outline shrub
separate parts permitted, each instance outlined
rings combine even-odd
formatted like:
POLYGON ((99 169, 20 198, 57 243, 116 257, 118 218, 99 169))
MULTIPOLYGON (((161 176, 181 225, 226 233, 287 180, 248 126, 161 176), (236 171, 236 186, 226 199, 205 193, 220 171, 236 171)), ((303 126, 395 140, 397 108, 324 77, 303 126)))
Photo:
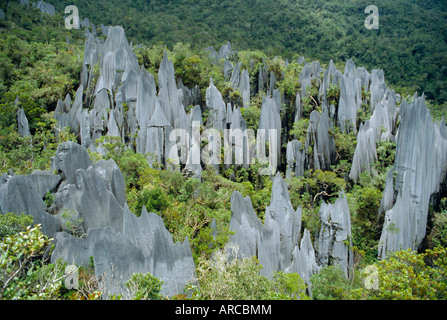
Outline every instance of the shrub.
POLYGON ((210 260, 201 259, 196 269, 197 275, 197 279, 200 289, 192 284, 188 288, 193 291, 192 295, 194 299, 215 300, 248 300, 269 299, 271 296, 271 285, 269 279, 258 274, 262 267, 255 258, 250 258, 236 259, 230 258, 238 255, 238 247, 231 247, 231 252, 227 249, 217 250, 210 260))
POLYGON ((26 230, 26 227, 31 225, 33 222, 33 217, 29 215, 22 213, 18 215, 14 213, 7 213, 0 216, 0 241, 7 237, 26 230))
POLYGON ((163 189, 159 187, 155 187, 148 189, 144 189, 138 197, 137 199, 136 212, 137 216, 141 215, 141 211, 144 205, 148 212, 160 213, 164 211, 169 205, 169 201, 168 197, 163 189))
POLYGON ((149 273, 143 274, 137 273, 132 275, 128 281, 124 283, 125 287, 131 291, 134 300, 160 300, 164 297, 160 293, 163 282, 159 279, 149 273))

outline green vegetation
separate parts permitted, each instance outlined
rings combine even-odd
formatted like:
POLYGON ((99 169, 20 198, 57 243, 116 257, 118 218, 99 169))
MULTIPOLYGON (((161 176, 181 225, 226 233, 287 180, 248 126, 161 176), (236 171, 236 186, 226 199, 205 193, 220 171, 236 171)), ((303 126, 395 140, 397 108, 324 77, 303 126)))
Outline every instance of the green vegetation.
POLYGON ((228 41, 241 50, 261 50, 270 56, 281 55, 292 61, 300 55, 326 63, 331 59, 343 63, 350 58, 371 70, 379 67, 384 69, 388 81, 398 87, 409 90, 411 95, 415 91, 424 92, 439 105, 447 101, 446 80, 447 73, 446 42, 446 3, 442 1, 377 0, 374 4, 380 9, 379 30, 368 30, 363 26, 367 15, 363 12, 370 3, 366 0, 353 1, 333 0, 276 1, 262 0, 227 0, 211 2, 204 0, 183 0, 179 1, 157 0, 111 0, 105 1, 65 0, 54 3, 58 12, 63 12, 66 5, 75 4, 79 9, 81 19, 87 17, 97 25, 123 25, 127 35, 135 43, 154 45, 163 43, 172 49, 179 42, 188 43, 200 50, 207 46, 213 45, 217 48, 228 41))
MULTIPOLYGON (((11 170, 16 174, 28 174, 35 170, 49 170, 52 156, 60 142, 78 140, 67 128, 61 131, 55 125, 54 111, 57 101, 74 92, 79 85, 84 39, 82 31, 67 30, 59 26, 65 4, 76 4, 82 17, 87 17, 96 24, 122 24, 129 39, 143 44, 132 46, 140 64, 156 77, 165 49, 174 64, 176 74, 186 86, 200 86, 203 101, 211 77, 225 99, 240 103, 240 93, 232 88, 222 72, 220 65, 214 63, 203 48, 208 45, 220 46, 228 39, 238 51, 229 58, 233 65, 239 61, 249 72, 252 87, 256 87, 260 68, 266 65, 277 77, 277 87, 284 96, 283 118, 285 143, 296 138, 304 144, 311 110, 320 111, 318 86, 314 83, 308 90, 309 95, 302 100, 303 114, 299 122, 293 123, 295 95, 300 88, 298 78, 303 66, 296 63, 299 56, 322 61, 323 70, 331 58, 342 72, 344 62, 351 57, 369 69, 383 68, 387 79, 404 99, 417 90, 424 90, 431 100, 429 106, 435 118, 447 115, 445 35, 446 4, 434 1, 376 1, 381 13, 379 30, 368 31, 363 26, 367 1, 241 1, 195 1, 192 7, 190 1, 144 0, 98 1, 71 0, 55 2, 58 12, 55 17, 43 15, 33 8, 25 10, 12 0, 7 10, 2 3, 7 18, 0 23, 0 172, 11 170), (23 107, 31 128, 31 137, 22 137, 17 133, 16 113, 23 107), (434 24, 424 23, 428 18, 441 22, 434 24), (290 63, 285 67, 286 56, 290 63)), ((247 169, 221 166, 219 176, 212 167, 204 168, 201 181, 185 176, 180 172, 168 170, 157 162, 150 168, 147 156, 127 149, 119 138, 107 137, 100 141, 108 152, 104 155, 90 153, 92 161, 113 159, 124 175, 127 205, 139 217, 143 209, 160 215, 175 241, 189 240, 197 270, 197 280, 191 283, 187 293, 173 298, 185 299, 308 299, 309 289, 299 275, 278 273, 270 279, 260 275, 262 268, 254 257, 227 261, 229 252, 224 249, 230 237, 231 195, 236 190, 251 198, 254 210, 262 222, 271 197, 272 181, 268 176, 258 176, 259 162, 247 169)), ((350 208, 352 228, 352 249, 355 253, 355 268, 348 279, 336 266, 325 267, 312 278, 312 299, 445 299, 447 290, 446 262, 447 204, 444 190, 439 196, 439 205, 430 208, 427 243, 430 250, 418 252, 400 251, 385 260, 377 261, 377 247, 383 222, 377 216, 387 173, 394 164, 396 145, 390 141, 377 142, 377 158, 370 173, 361 174, 356 184, 348 178, 356 144, 356 134, 343 132, 335 125, 330 132, 336 145, 336 163, 328 170, 307 170, 302 177, 287 179, 292 207, 302 207, 302 229, 308 228, 313 238, 320 226, 319 210, 322 201, 333 203, 341 191, 345 192, 350 208), (368 265, 377 268, 378 289, 366 289, 365 282, 371 274, 363 271, 368 265)), ((99 299, 106 292, 94 274, 94 265, 79 268, 79 288, 67 290, 63 284, 65 263, 48 263, 51 239, 47 239, 28 215, 0 214, 0 299, 99 299)), ((128 296, 110 297, 116 299, 165 299, 160 294, 161 281, 150 274, 134 274, 126 284, 128 296)), ((258 130, 264 91, 251 96, 251 105, 240 109, 248 128, 258 130)), ((71 212, 64 212, 65 228, 79 236, 82 220, 71 212)), ((338 104, 340 89, 334 85, 327 93, 329 103, 338 104)), ((367 107, 359 110, 359 121, 365 121, 371 116, 367 107)), ((47 207, 51 206, 54 196, 49 192, 44 199, 47 207)))

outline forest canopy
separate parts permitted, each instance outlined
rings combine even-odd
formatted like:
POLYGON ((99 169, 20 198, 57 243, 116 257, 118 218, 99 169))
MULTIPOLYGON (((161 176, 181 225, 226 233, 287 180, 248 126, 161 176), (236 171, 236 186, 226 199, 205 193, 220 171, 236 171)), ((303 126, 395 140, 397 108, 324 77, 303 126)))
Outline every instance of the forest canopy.
POLYGON ((128 38, 135 43, 154 44, 165 43, 170 49, 178 42, 190 43, 198 50, 212 45, 219 46, 227 41, 240 50, 260 50, 270 55, 281 55, 290 59, 296 55, 304 56, 327 64, 331 58, 335 62, 344 62, 351 58, 358 64, 370 69, 379 68, 384 70, 388 81, 395 86, 410 91, 425 92, 428 98, 438 104, 447 101, 446 79, 447 71, 447 3, 443 1, 426 0, 378 0, 373 3, 379 10, 379 29, 365 29, 364 22, 367 16, 364 11, 371 1, 317 0, 223 0, 219 1, 199 0, 101 0, 97 1, 75 0, 52 1, 57 11, 62 13, 66 5, 77 5, 82 20, 85 16, 96 25, 122 25, 128 38))

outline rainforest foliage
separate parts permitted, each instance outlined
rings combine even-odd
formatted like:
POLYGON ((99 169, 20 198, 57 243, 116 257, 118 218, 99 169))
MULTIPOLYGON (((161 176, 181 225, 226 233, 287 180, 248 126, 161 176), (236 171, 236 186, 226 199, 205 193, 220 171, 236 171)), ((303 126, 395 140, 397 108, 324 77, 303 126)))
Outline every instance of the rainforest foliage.
MULTIPOLYGON (((211 77, 223 96, 237 103, 241 98, 203 48, 212 45, 218 47, 229 40, 237 51, 230 59, 250 71, 250 79, 254 79, 264 62, 277 77, 277 85, 284 97, 283 121, 285 140, 304 139, 312 110, 322 111, 314 99, 319 93, 314 87, 303 101, 303 116, 296 124, 288 114, 294 110, 294 98, 299 87, 298 78, 303 66, 297 63, 298 56, 320 61, 324 70, 331 58, 341 71, 347 59, 353 57, 357 65, 385 69, 385 79, 407 100, 416 90, 428 93, 433 116, 446 116, 447 39, 446 4, 438 1, 375 1, 380 10, 380 29, 368 31, 363 25, 367 1, 322 1, 252 0, 214 1, 124 0, 94 1, 52 1, 58 11, 53 18, 29 7, 25 10, 16 2, 1 5, 6 17, 0 24, 0 171, 28 174, 35 170, 49 170, 51 159, 60 141, 77 141, 68 129, 60 131, 55 125, 54 112, 57 100, 75 92, 79 85, 85 37, 82 30, 65 30, 62 22, 64 5, 77 4, 82 18, 87 17, 97 25, 123 25, 129 39, 134 41, 133 49, 140 63, 156 77, 165 50, 174 64, 176 75, 187 86, 199 85, 203 101, 211 77), (18 134, 16 116, 18 108, 23 108, 30 124, 31 136, 23 137, 18 134)), ((139 216, 143 207, 160 215, 175 241, 182 241, 188 236, 197 270, 200 286, 191 284, 185 294, 175 298, 217 299, 307 299, 305 283, 295 274, 276 274, 272 280, 259 275, 260 266, 256 258, 226 263, 226 252, 222 249, 230 237, 231 195, 236 190, 251 198, 254 210, 262 221, 271 196, 272 180, 266 176, 259 176, 256 164, 247 169, 222 167, 218 176, 212 168, 204 168, 201 181, 189 178, 180 172, 166 170, 159 163, 150 168, 146 156, 125 148, 120 140, 109 139, 104 141, 108 154, 90 154, 92 160, 113 159, 121 169, 126 183, 126 197, 130 210, 139 216)), ((347 197, 352 221, 352 248, 355 253, 355 269, 348 280, 336 267, 327 267, 312 278, 313 299, 446 299, 447 271, 447 201, 445 193, 430 210, 428 230, 430 249, 422 252, 402 251, 383 261, 377 261, 377 249, 383 217, 377 217, 388 170, 393 167, 396 147, 391 141, 379 142, 377 146, 378 159, 369 173, 363 173, 356 184, 348 178, 357 138, 353 133, 343 133, 336 127, 330 131, 335 140, 338 161, 329 171, 307 170, 303 176, 287 179, 292 205, 303 209, 302 228, 307 228, 313 237, 320 227, 319 210, 322 201, 333 202, 343 189, 347 197), (366 290, 363 282, 368 276, 364 269, 373 265, 379 280, 378 289, 366 290)), ((0 297, 7 299, 97 299, 102 295, 100 285, 94 275, 94 265, 79 270, 80 288, 68 291, 63 285, 65 263, 49 264, 47 254, 52 244, 26 216, 0 215, 0 297)), ((137 274, 125 284, 137 299, 160 299, 160 281, 150 275, 137 274)), ((259 122, 263 91, 251 97, 251 106, 240 109, 249 129, 256 130, 259 122)), ((327 96, 332 103, 338 103, 339 89, 332 87, 327 96)), ((366 109, 359 110, 359 122, 371 116, 366 109)), ((286 166, 282 156, 281 169, 286 166)))
POLYGON ((372 3, 367 0, 348 1, 342 0, 223 0, 219 1, 199 0, 106 0, 98 1, 76 0, 53 1, 58 11, 62 13, 66 5, 74 4, 78 7, 82 20, 85 16, 97 25, 123 25, 127 35, 134 43, 155 44, 163 43, 172 49, 177 42, 192 43, 195 49, 202 49, 209 45, 219 46, 228 41, 240 50, 261 50, 270 56, 281 55, 291 60, 297 54, 326 63, 331 59, 344 62, 351 58, 358 64, 371 69, 379 67, 385 71, 386 79, 394 85, 413 91, 424 92, 439 105, 447 100, 446 80, 447 72, 447 5, 446 1, 424 0, 378 0, 373 3, 379 10, 379 29, 367 30, 364 25, 366 17, 365 8, 372 3))

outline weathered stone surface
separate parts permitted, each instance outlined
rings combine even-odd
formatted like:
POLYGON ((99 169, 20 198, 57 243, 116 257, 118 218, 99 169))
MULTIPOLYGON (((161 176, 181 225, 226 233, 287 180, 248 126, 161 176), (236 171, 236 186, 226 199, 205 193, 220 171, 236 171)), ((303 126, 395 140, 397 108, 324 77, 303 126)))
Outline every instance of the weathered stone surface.
POLYGON ((86 149, 79 145, 73 142, 66 142, 59 145, 57 149, 55 157, 52 160, 51 168, 57 171, 64 181, 65 184, 74 184, 76 181, 76 170, 81 169, 86 170, 91 164, 90 158, 88 153, 86 149))
POLYGON ((224 128, 226 128, 226 123, 225 119, 227 110, 225 102, 224 102, 221 94, 218 90, 214 85, 214 84, 211 78, 210 85, 206 92, 206 105, 209 110, 209 116, 207 120, 207 125, 219 131, 223 132, 224 128))
POLYGON ((354 155, 352 162, 351 170, 349 176, 354 182, 357 182, 359 175, 364 172, 370 172, 372 164, 377 160, 376 141, 376 133, 375 129, 370 126, 370 122, 366 120, 366 123, 360 125, 359 131, 357 137, 357 143, 354 155))
POLYGON ((36 8, 40 10, 43 13, 45 13, 52 16, 55 14, 55 7, 52 5, 48 3, 42 1, 38 1, 36 5, 36 8))
POLYGON ((230 62, 226 60, 224 60, 223 69, 224 76, 227 81, 229 81, 233 70, 234 69, 234 65, 230 62))
POLYGON ((351 244, 351 221, 348 203, 344 192, 341 192, 338 198, 334 204, 327 204, 323 201, 320 207, 320 215, 321 227, 318 239, 317 254, 317 258, 321 266, 326 266, 331 262, 332 265, 339 265, 348 277, 348 271, 352 268, 353 260, 353 256, 351 251, 346 244, 348 240, 351 244))
POLYGON ((300 86, 301 90, 301 96, 302 98, 307 97, 307 96, 312 84, 311 75, 311 69, 309 65, 310 64, 305 64, 300 74, 299 79, 300 86))
POLYGON ((21 108, 20 110, 19 108, 17 115, 18 133, 23 137, 29 136, 31 135, 29 127, 28 121, 23 108, 21 108))
POLYGON ((4 177, 0 186, 0 212, 25 212, 34 216, 36 223, 42 223, 45 233, 56 238, 56 247, 52 254, 52 262, 60 258, 77 265, 88 266, 90 255, 94 258, 96 276, 105 276, 103 281, 107 285, 106 294, 115 294, 123 291, 122 284, 134 273, 151 273, 163 281, 162 294, 170 296, 183 292, 185 285, 194 279, 195 268, 188 239, 181 243, 174 243, 171 234, 165 229, 162 218, 153 213, 147 213, 144 207, 140 218, 130 212, 126 202, 124 177, 116 164, 113 160, 95 162, 91 165, 86 149, 72 142, 66 142, 59 146, 53 165, 61 176, 42 172, 36 172, 29 176, 4 177), (51 190, 55 197, 53 204, 48 210, 54 215, 48 214, 41 195, 51 190), (66 227, 67 221, 81 221, 77 229, 78 234, 85 234, 84 238, 71 235, 72 229, 66 227), (62 229, 66 232, 55 233, 62 229), (63 182, 58 183, 62 176, 63 182))
POLYGON ((234 51, 231 46, 231 44, 232 43, 228 42, 226 44, 222 46, 219 50, 218 57, 219 60, 226 59, 233 53, 234 53, 234 51))
MULTIPOLYGON (((418 249, 426 235, 427 219, 430 197, 435 193, 439 191, 440 185, 446 179, 447 165, 447 131, 444 121, 434 122, 425 104, 425 99, 423 95, 410 104, 403 101, 400 107, 401 120, 397 140, 397 145, 394 169, 397 173, 394 183, 394 190, 397 196, 393 207, 386 212, 384 224, 379 244, 379 257, 384 258, 388 252, 403 249, 418 249)), ((391 187, 392 178, 387 180, 386 189, 391 187)), ((390 207, 390 202, 388 198, 386 207, 390 207)), ((388 190, 387 195, 392 193, 388 190)))
POLYGON ((34 188, 38 196, 43 199, 46 196, 47 192, 52 192, 56 190, 61 180, 61 176, 57 174, 53 174, 48 171, 37 171, 39 170, 33 172, 27 176, 31 181, 34 185, 34 188))
POLYGON ((266 210, 264 226, 254 211, 249 197, 243 198, 239 192, 235 191, 232 196, 231 201, 232 216, 230 222, 230 230, 235 232, 229 241, 239 247, 239 258, 256 256, 263 267, 261 274, 270 277, 277 271, 292 272, 297 272, 309 286, 310 292, 310 277, 320 269, 316 264, 315 253, 310 238, 310 233, 306 229, 300 242, 301 216, 301 206, 295 212, 291 205, 286 183, 278 173, 274 180, 270 205, 266 210))
POLYGON ((346 64, 345 71, 340 82, 340 96, 338 110, 338 124, 342 130, 342 132, 348 132, 352 131, 357 133, 356 121, 357 119, 357 111, 362 105, 361 97, 362 87, 362 80, 356 76, 356 71, 354 63, 351 59, 346 64))
POLYGON ((146 266, 152 274, 161 279, 164 283, 162 293, 169 296, 182 292, 186 284, 194 279, 195 273, 195 267, 188 239, 187 237, 183 243, 174 243, 171 235, 165 227, 162 218, 154 213, 148 213, 144 207, 141 216, 137 217, 125 207, 123 231, 123 236, 128 239, 137 247, 141 249, 144 257, 146 266))
POLYGON ((290 266, 283 271, 286 273, 298 273, 303 280, 306 284, 309 295, 312 296, 312 287, 310 279, 311 279, 312 275, 318 273, 320 269, 317 263, 315 251, 311 241, 310 232, 305 228, 299 247, 296 245, 292 254, 293 258, 292 262, 290 266))
MULTIPOLYGON (((303 153, 297 158, 300 158, 303 154, 305 158, 304 170, 309 169, 313 169, 330 170, 330 166, 335 162, 335 139, 329 134, 329 130, 332 126, 329 117, 327 108, 324 108, 323 112, 321 115, 315 110, 311 112, 309 120, 309 126, 307 130, 307 134, 303 153), (308 151, 312 149, 312 153, 308 151)), ((301 163, 300 166, 295 168, 301 173, 301 163)))
MULTIPOLYGON (((278 109, 277 105, 274 99, 266 96, 264 96, 262 103, 261 109, 261 113, 259 125, 259 129, 265 131, 266 142, 270 142, 269 148, 274 148, 274 143, 271 142, 276 142, 276 150, 278 158, 278 164, 279 162, 281 143, 281 122, 280 113, 278 109), (276 140, 270 140, 274 138, 273 133, 276 133, 276 140)), ((273 153, 270 150, 269 153, 273 153)), ((259 134, 258 139, 259 141, 259 134)))
POLYGON ((243 105, 242 107, 246 108, 250 107, 250 82, 248 70, 245 69, 241 72, 239 86, 239 90, 242 96, 243 105))
POLYGON ((304 174, 305 154, 304 149, 301 142, 297 140, 292 141, 288 142, 286 151, 287 161, 287 165, 286 178, 297 177, 303 176, 304 174))
POLYGON ((301 221, 301 206, 295 211, 291 204, 287 186, 280 173, 277 173, 273 182, 271 199, 270 204, 266 209, 265 216, 265 226, 274 230, 279 230, 280 242, 280 246, 278 270, 283 270, 290 265, 292 258, 292 253, 294 249, 298 245, 300 237, 301 221))
POLYGON ((36 224, 41 224, 43 233, 50 237, 56 232, 60 230, 58 219, 46 212, 47 208, 40 194, 51 190, 40 190, 36 188, 37 183, 28 177, 19 175, 13 175, 15 176, 3 177, 8 179, 5 183, 0 185, 0 214, 13 213, 17 214, 24 213, 33 216, 33 222, 36 224))
POLYGON ((253 209, 250 197, 244 197, 236 190, 231 197, 231 204, 232 216, 230 222, 230 230, 236 232, 231 237, 230 242, 237 245, 239 249, 239 258, 249 258, 255 256, 259 259, 260 263, 263 267, 261 273, 267 276, 271 276, 274 271, 278 270, 279 264, 279 254, 280 250, 279 235, 279 230, 265 227, 259 219, 253 209))

